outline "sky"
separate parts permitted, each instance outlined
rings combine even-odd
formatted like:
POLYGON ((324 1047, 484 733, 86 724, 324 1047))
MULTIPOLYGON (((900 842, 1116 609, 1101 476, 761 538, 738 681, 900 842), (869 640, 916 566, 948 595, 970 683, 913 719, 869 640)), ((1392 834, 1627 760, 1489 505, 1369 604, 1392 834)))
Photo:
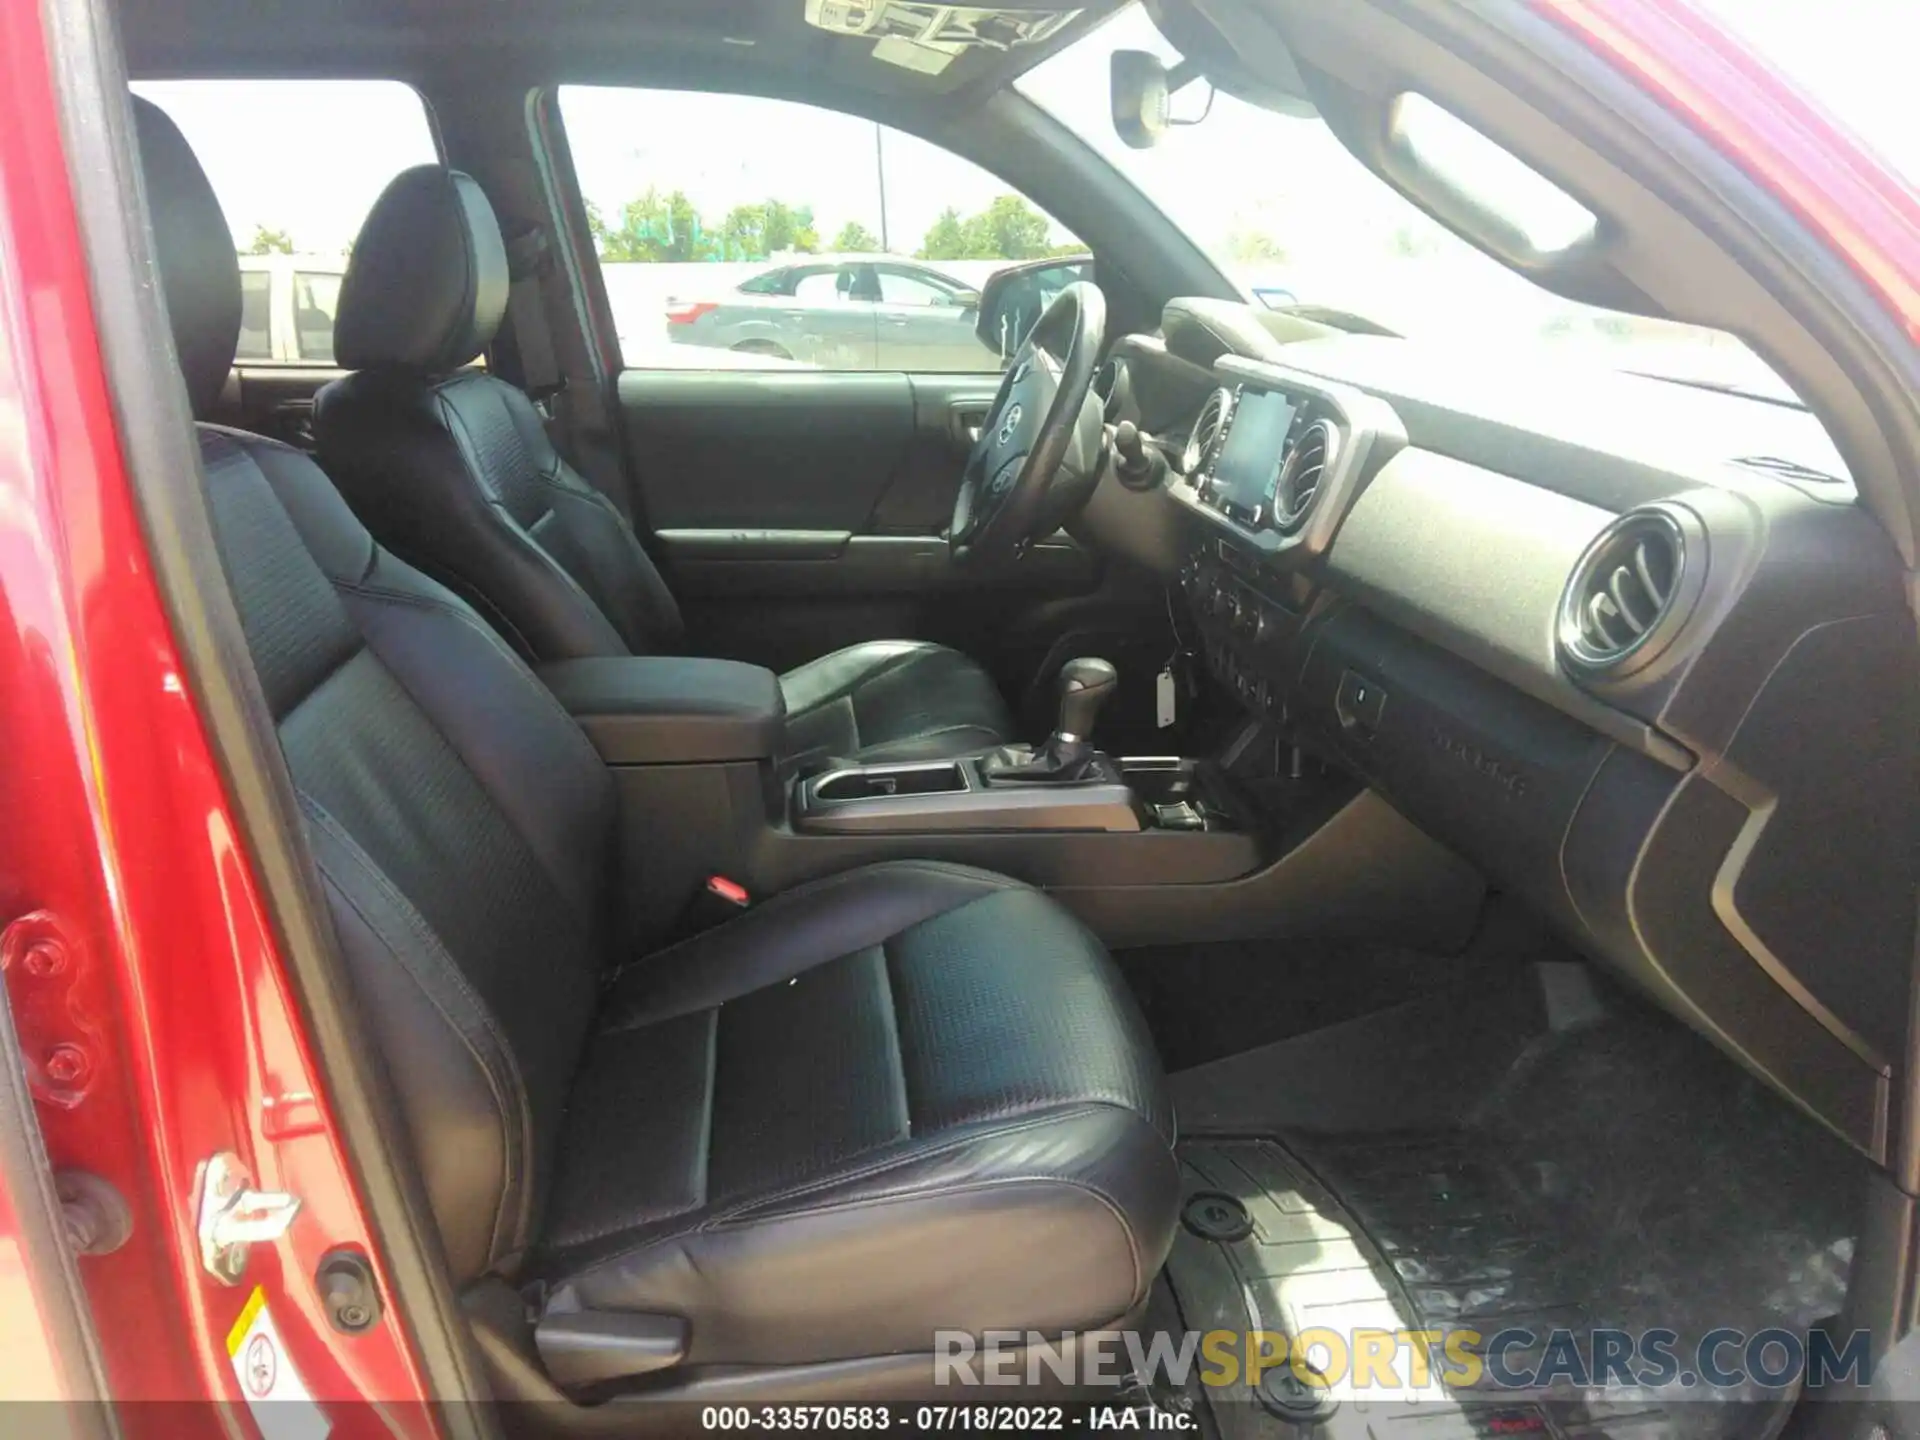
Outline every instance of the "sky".
POLYGON ((338 253, 350 244, 383 187, 399 171, 438 159, 421 98, 409 87, 396 82, 324 81, 171 81, 135 83, 133 89, 163 107, 181 128, 208 175, 242 249, 259 226, 290 232, 302 252, 338 253))
MULTIPOLYGON (((1361 167, 1318 120, 1288 118, 1194 87, 1175 97, 1176 116, 1207 111, 1204 124, 1172 129, 1158 149, 1130 151, 1114 135, 1108 113, 1107 62, 1113 48, 1130 45, 1176 59, 1137 6, 1025 76, 1020 88, 1093 145, 1244 283, 1281 284, 1303 299, 1354 309, 1409 333, 1492 317, 1534 332, 1579 314, 1439 228, 1361 167), (1283 253, 1270 260, 1251 260, 1250 236, 1283 253)), ((881 233, 880 164, 885 166, 886 231, 893 250, 911 252, 944 207, 974 212, 1008 188, 977 167, 910 136, 880 129, 870 122, 791 103, 748 97, 565 87, 560 105, 584 190, 608 215, 649 186, 685 190, 711 222, 736 205, 771 198, 811 205, 824 244, 849 220, 881 233)), ((383 184, 400 168, 434 159, 430 130, 417 95, 399 84, 375 82, 168 82, 136 86, 172 112, 203 160, 243 247, 257 225, 289 231, 301 251, 337 252, 349 242, 383 184)), ((1910 67, 1920 48, 1920 0, 1701 0, 1910 177, 1920 177, 1920 124, 1915 124, 1910 67)))

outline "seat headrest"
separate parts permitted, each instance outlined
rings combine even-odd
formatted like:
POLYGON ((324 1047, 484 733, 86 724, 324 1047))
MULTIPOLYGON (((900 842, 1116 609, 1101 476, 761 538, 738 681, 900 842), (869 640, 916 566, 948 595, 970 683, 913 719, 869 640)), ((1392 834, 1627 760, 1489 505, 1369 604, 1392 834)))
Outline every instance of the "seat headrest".
POLYGON ((233 237, 214 191, 185 137, 167 114, 151 102, 136 96, 131 99, 162 291, 182 375, 195 415, 204 416, 217 398, 232 367, 241 323, 242 290, 233 237))
POLYGON ((466 174, 440 166, 420 166, 402 172, 388 185, 371 211, 355 243, 339 296, 334 337, 336 363, 351 369, 395 368, 434 374, 454 370, 484 350, 499 327, 507 301, 510 282, 508 261, 495 214, 479 184, 466 174))

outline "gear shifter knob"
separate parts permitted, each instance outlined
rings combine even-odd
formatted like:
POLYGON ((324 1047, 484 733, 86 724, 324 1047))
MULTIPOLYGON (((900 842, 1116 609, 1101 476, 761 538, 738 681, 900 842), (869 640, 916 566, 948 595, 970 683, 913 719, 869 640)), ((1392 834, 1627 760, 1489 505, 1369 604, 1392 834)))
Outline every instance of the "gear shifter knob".
POLYGON ((1110 662, 1098 658, 1077 658, 1066 662, 1059 674, 1060 707, 1056 736, 1070 742, 1083 742, 1090 736, 1098 714, 1117 686, 1117 671, 1110 662))
POLYGON ((1059 717, 1055 733, 1037 750, 1023 745, 1007 746, 987 753, 981 761, 982 774, 989 785, 1075 784, 1100 777, 1103 759, 1087 740, 1099 712, 1117 686, 1117 670, 1107 661, 1096 658, 1079 658, 1067 662, 1059 671, 1059 717))

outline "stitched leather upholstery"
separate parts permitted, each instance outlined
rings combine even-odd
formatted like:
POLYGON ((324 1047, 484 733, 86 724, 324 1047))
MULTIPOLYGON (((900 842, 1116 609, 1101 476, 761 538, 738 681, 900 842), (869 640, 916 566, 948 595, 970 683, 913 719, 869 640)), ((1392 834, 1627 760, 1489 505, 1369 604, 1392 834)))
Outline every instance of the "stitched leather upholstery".
POLYGON ((1174 1122, 1143 1025, 1110 960, 1083 927, 1038 892, 988 872, 928 862, 897 862, 847 873, 778 897, 726 927, 626 968, 608 995, 568 1117, 562 1175, 539 1269, 574 1287, 587 1307, 674 1313, 692 1320, 692 1363, 750 1356, 761 1363, 784 1364, 929 1348, 928 1316, 955 1328, 1082 1326, 1121 1317, 1140 1302, 1170 1243, 1178 1180, 1168 1163, 1174 1122), (647 1144, 632 1144, 642 1096, 676 1096, 645 1120, 647 1144))
MULTIPOLYGON (((624 517, 561 457, 527 395, 489 373, 456 370, 492 340, 506 299, 506 262, 493 212, 478 184, 460 172, 428 165, 401 173, 382 194, 356 243, 340 299, 335 351, 356 370, 316 396, 315 429, 320 459, 355 511, 384 545, 463 595, 532 662, 671 651, 683 641, 683 620, 673 597, 624 517)), ((1011 718, 990 678, 970 658, 924 642, 879 642, 850 647, 781 677, 791 721, 790 753, 880 759, 934 758, 982 750, 1012 738, 1011 718)))
POLYGON ((317 468, 296 450, 256 437, 202 426, 201 450, 217 540, 302 807, 338 934, 397 1090, 456 1277, 512 1268, 528 1243, 554 1163, 562 1115, 597 1001, 607 936, 604 920, 614 804, 607 771, 572 719, 465 604, 376 547, 317 468))
POLYGON ((271 440, 202 425, 199 434, 209 507, 251 655, 275 720, 341 949, 399 1100, 455 1281, 542 1279, 598 1308, 674 1313, 691 1321, 693 1363, 772 1367, 928 1351, 934 1327, 1083 1329, 1113 1321, 1140 1303, 1170 1244, 1178 1195, 1168 1095, 1141 1021, 1108 956, 1076 920, 1035 890, 984 871, 920 861, 867 867, 780 896, 716 931, 621 967, 608 952, 615 800, 606 770, 575 724, 511 649, 456 595, 380 548, 307 456, 271 440))
POLYGON ((1013 733, 1011 719, 997 690, 973 661, 950 648, 918 641, 874 641, 848 647, 801 666, 780 677, 788 714, 787 733, 789 755, 854 757, 871 762, 943 758, 992 748, 1013 733))

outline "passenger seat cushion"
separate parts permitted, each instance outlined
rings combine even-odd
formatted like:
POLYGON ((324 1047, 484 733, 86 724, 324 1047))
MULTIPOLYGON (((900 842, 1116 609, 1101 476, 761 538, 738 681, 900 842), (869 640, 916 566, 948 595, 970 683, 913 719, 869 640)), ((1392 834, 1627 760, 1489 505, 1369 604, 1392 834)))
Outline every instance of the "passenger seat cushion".
POLYGON ((1014 727, 1004 701, 988 675, 974 660, 950 648, 922 641, 886 640, 853 645, 799 667, 780 677, 788 712, 788 746, 792 759, 832 755, 867 762, 937 759, 986 749, 1013 739, 1014 727))
POLYGON ((593 1308, 667 1312, 691 1319, 695 1361, 718 1357, 777 1365, 932 1348, 928 1316, 958 1328, 1081 1328, 1117 1320, 1141 1301, 1168 1248, 1179 1183, 1171 1159, 1174 1118, 1148 1036, 1123 982, 1096 940, 1054 901, 1003 876, 934 862, 899 862, 852 871, 780 896, 728 925, 625 969, 611 992, 571 1101, 542 1272, 593 1308))

